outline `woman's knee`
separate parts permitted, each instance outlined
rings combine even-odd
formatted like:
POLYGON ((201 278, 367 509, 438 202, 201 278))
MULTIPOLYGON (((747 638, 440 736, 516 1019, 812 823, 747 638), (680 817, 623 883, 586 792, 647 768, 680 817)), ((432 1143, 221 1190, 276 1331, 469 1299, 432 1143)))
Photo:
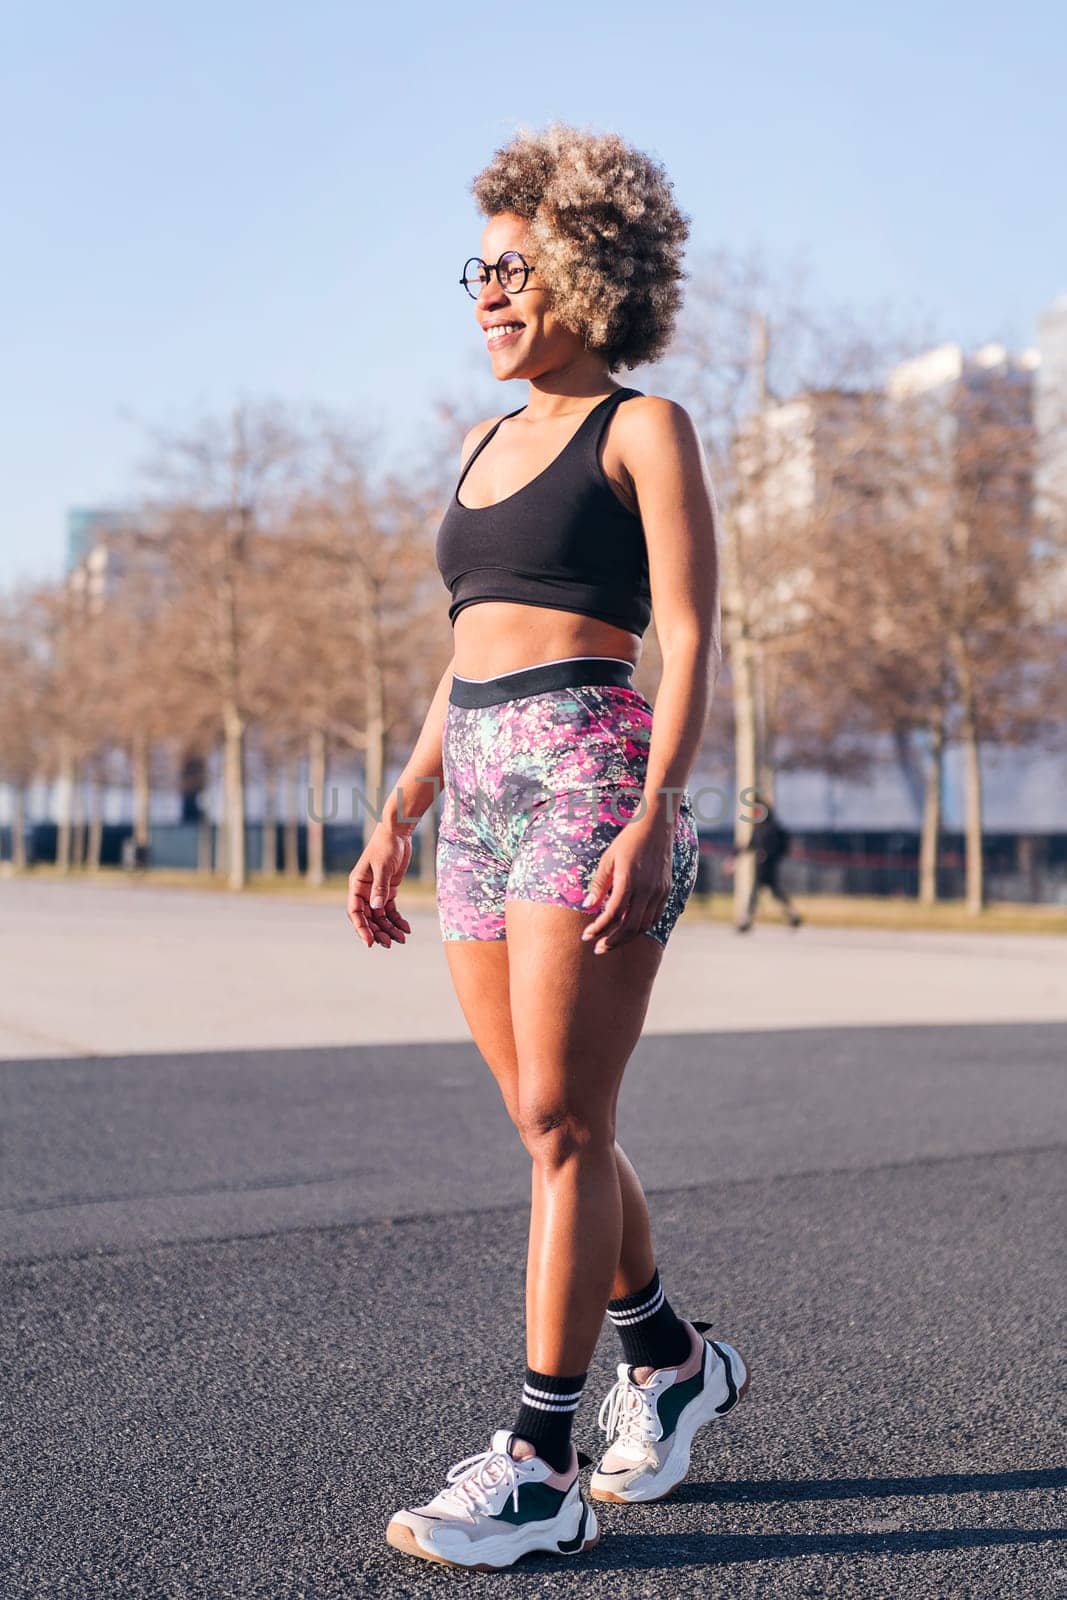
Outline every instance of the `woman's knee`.
POLYGON ((524 1100, 519 1103, 515 1120, 522 1141, 535 1164, 551 1169, 560 1167, 570 1162, 614 1152, 615 1131, 613 1110, 607 1107, 593 1111, 571 1107, 561 1102, 524 1100))

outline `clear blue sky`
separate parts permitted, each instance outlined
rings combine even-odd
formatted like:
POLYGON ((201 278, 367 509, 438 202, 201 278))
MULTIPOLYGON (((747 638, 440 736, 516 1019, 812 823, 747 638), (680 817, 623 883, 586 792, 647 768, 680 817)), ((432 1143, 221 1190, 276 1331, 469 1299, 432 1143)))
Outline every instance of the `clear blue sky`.
POLYGON ((519 121, 566 120, 616 130, 664 160, 694 224, 694 247, 759 244, 780 257, 803 251, 824 297, 923 313, 945 338, 1031 343, 1036 315, 1067 284, 1066 103, 1067 10, 1050 4, 787 3, 562 4, 554 0, 508 0, 458 7, 257 0, 51 3, 7 7, 0 28, 0 259, 3 263, 0 582, 60 572, 65 508, 128 495, 145 445, 137 420, 178 422, 248 393, 330 403, 380 424, 388 460, 418 446, 432 398, 442 392, 471 397, 473 419, 496 399, 471 313, 455 280, 481 229, 467 185, 519 121))

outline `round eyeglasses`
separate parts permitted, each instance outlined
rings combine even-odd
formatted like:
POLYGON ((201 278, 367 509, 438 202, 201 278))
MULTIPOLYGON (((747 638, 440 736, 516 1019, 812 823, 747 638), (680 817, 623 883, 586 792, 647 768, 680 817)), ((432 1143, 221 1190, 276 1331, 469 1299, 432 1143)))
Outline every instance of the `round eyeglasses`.
POLYGON ((518 293, 525 289, 529 274, 535 268, 517 251, 505 251, 494 265, 476 257, 469 258, 465 264, 460 282, 472 299, 477 299, 484 287, 490 283, 494 272, 502 288, 506 293, 518 293))

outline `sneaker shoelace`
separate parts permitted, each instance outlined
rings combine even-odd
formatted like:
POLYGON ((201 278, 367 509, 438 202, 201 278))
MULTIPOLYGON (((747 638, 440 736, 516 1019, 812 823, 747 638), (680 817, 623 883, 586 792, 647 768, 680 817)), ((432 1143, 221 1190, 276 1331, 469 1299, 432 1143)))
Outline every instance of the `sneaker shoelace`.
POLYGON ((493 1498, 504 1486, 517 1514, 520 1478, 516 1463, 511 1456, 496 1450, 490 1449, 459 1461, 449 1469, 446 1476, 448 1487, 443 1493, 460 1506, 467 1516, 474 1513, 493 1514, 493 1498))
POLYGON ((656 1438, 657 1420, 652 1392, 634 1383, 627 1374, 619 1377, 602 1402, 598 1415, 598 1427, 606 1434, 608 1443, 624 1443, 643 1447, 656 1438))

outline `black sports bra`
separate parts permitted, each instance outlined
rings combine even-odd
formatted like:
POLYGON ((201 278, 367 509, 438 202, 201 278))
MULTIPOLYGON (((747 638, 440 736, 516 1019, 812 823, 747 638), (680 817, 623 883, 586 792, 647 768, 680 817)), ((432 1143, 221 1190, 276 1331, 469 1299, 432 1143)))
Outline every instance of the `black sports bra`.
POLYGON ((467 460, 437 535, 436 558, 443 580, 451 592, 450 621, 466 606, 485 601, 504 601, 576 612, 606 621, 641 636, 650 622, 651 608, 646 541, 640 517, 625 507, 610 486, 599 461, 599 445, 614 406, 643 392, 623 387, 593 407, 563 450, 532 481, 494 505, 474 509, 461 504, 458 491, 474 460, 494 436, 504 416, 489 431, 467 460))

